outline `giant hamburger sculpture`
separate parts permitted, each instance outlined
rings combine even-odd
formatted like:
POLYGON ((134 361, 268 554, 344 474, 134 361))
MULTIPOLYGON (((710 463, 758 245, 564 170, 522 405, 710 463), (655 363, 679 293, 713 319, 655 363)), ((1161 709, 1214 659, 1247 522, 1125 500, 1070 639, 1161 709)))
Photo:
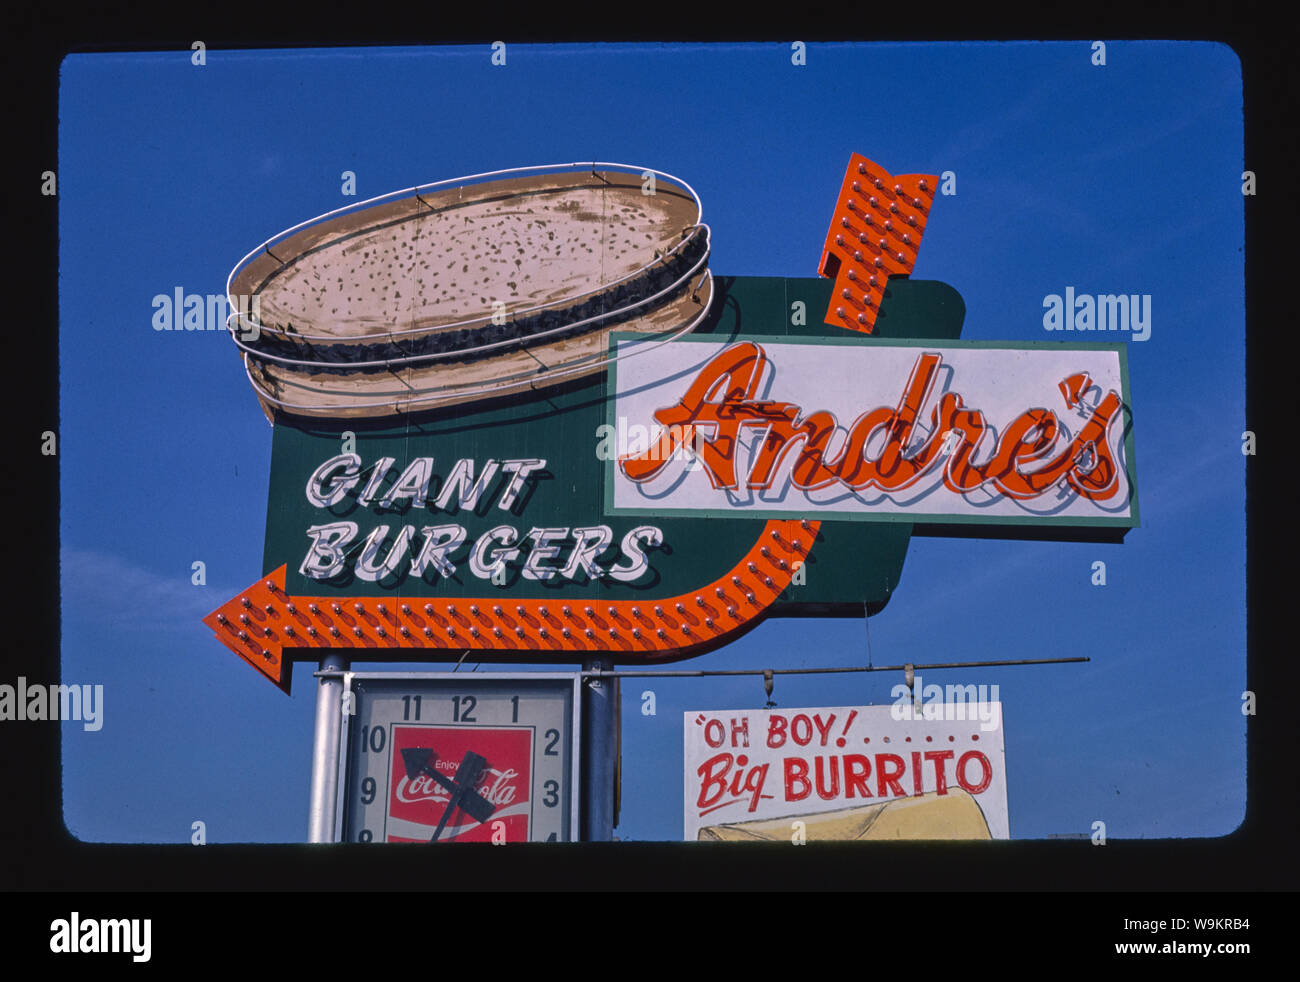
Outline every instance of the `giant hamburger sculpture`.
POLYGON ((610 359, 608 337, 612 330, 641 332, 666 342, 690 331, 704 319, 713 290, 708 268, 709 228, 701 223, 701 200, 685 181, 652 169, 608 162, 520 168, 449 180, 393 193, 330 212, 280 233, 250 252, 231 272, 227 286, 232 314, 227 326, 244 359, 246 373, 268 418, 287 416, 342 418, 385 417, 548 388, 601 370, 610 359))

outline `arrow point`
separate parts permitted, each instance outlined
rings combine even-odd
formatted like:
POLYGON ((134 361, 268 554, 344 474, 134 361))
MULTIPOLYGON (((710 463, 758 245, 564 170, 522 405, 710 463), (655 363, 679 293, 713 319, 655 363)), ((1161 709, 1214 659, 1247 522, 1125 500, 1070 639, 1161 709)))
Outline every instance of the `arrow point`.
POLYGON ((402 748, 401 753, 406 774, 409 780, 414 780, 424 769, 433 755, 432 750, 427 748, 402 748))
POLYGON ((289 693, 291 664, 284 656, 282 635, 284 622, 283 605, 287 598, 285 593, 286 567, 282 566, 257 581, 202 619, 219 640, 285 692, 289 693))

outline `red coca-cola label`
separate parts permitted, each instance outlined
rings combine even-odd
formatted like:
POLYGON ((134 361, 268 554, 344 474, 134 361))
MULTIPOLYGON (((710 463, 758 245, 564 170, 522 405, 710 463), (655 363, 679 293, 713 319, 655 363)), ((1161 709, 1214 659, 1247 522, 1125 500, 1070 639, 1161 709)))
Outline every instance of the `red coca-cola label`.
POLYGON ((425 771, 414 776, 408 775, 402 751, 411 748, 432 751, 427 766, 448 782, 457 783, 457 774, 466 753, 474 752, 487 761, 473 791, 494 807, 486 821, 479 822, 463 808, 454 808, 439 836, 439 841, 527 841, 531 833, 533 735, 532 727, 470 727, 394 725, 392 732, 392 750, 387 832, 388 842, 429 842, 444 814, 454 792, 425 771))

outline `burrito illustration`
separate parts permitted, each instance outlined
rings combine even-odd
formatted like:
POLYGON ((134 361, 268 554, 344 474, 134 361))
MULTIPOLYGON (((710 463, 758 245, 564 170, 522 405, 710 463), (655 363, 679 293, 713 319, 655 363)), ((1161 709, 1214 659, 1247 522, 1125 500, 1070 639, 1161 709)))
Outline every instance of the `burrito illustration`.
POLYGON ((961 789, 950 789, 943 795, 932 792, 916 797, 899 798, 872 805, 807 815, 796 815, 775 819, 702 827, 697 834, 700 841, 791 841, 793 821, 804 822, 806 841, 880 840, 899 839, 991 839, 989 828, 979 805, 971 795, 961 789))
POLYGON ((651 169, 614 164, 572 164, 494 172, 396 192, 307 221, 265 242, 237 264, 226 286, 232 313, 227 326, 244 360, 246 373, 267 416, 382 417, 538 391, 601 371, 610 358, 608 335, 614 330, 639 332, 668 341, 702 322, 711 298, 708 227, 702 224, 700 199, 684 181, 651 169))

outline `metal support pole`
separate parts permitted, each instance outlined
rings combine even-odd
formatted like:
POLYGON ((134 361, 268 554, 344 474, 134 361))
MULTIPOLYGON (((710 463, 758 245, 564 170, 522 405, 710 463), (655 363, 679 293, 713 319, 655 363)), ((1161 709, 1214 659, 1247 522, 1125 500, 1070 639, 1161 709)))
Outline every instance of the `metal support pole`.
MULTIPOLYGON (((583 841, 608 841, 612 840, 617 736, 616 729, 616 705, 618 693, 618 679, 588 677, 583 687, 581 752, 582 770, 582 800, 583 810, 581 828, 583 841)), ((583 671, 613 671, 612 661, 596 658, 583 663, 583 671)))
MULTIPOLYGON (((313 843, 334 842, 342 712, 343 679, 340 675, 319 678, 316 708, 310 792, 308 842, 313 843)), ((342 654, 328 653, 320 663, 320 672, 343 672, 348 670, 348 661, 342 654)))

